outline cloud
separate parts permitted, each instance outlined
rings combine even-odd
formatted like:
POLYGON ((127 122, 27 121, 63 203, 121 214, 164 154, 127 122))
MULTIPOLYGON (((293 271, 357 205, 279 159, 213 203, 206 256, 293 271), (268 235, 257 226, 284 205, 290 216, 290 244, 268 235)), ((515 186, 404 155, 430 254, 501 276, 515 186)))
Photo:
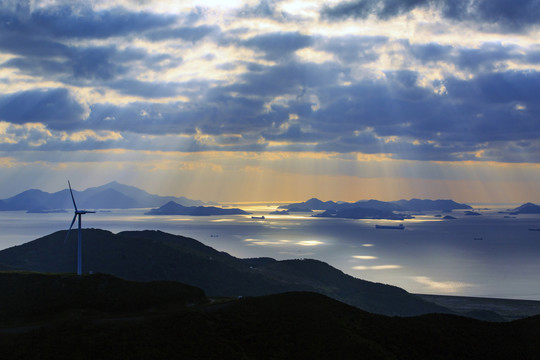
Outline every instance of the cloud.
MULTIPOLYGON (((448 29, 444 34, 430 32, 428 37, 411 37, 406 33, 395 34, 385 21, 406 13, 415 30, 425 35, 423 25, 432 22, 463 21, 462 27, 474 35, 479 31, 466 21, 497 18, 498 28, 511 24, 534 25, 534 21, 517 9, 503 15, 504 4, 500 1, 455 2, 370 0, 344 2, 321 8, 327 20, 341 20, 350 17, 368 19, 369 31, 361 32, 349 22, 345 28, 307 16, 298 20, 278 9, 288 8, 278 1, 266 1, 220 13, 220 9, 190 9, 170 15, 155 12, 150 5, 143 12, 114 5, 30 6, 0 10, 3 27, 0 37, 2 69, 0 81, 8 90, 0 99, 0 120, 15 124, 41 123, 46 130, 71 135, 88 131, 118 133, 122 138, 94 141, 91 136, 76 144, 50 140, 37 147, 44 150, 62 146, 114 146, 133 149, 181 149, 185 151, 277 151, 352 154, 382 154, 386 158, 431 161, 537 161, 540 127, 536 120, 540 114, 540 74, 536 69, 540 61, 540 49, 532 42, 506 37, 475 38, 472 44, 448 29), (257 17, 262 25, 254 28, 244 19, 257 17), (425 16, 421 27, 416 16, 425 16)), ((524 1, 524 7, 534 13, 534 2, 524 1)), ((16 145, 3 143, 5 148, 16 145)))
POLYGON ((239 17, 252 18, 279 18, 280 16, 276 10, 276 6, 280 1, 268 0, 260 0, 253 6, 245 5, 239 10, 237 14, 239 17))
POLYGON ((39 89, 20 92, 0 97, 0 120, 17 124, 34 123, 41 123, 46 124, 49 128, 54 129, 72 128, 77 123, 82 120, 85 110, 66 89, 61 88, 59 89, 39 89))
POLYGON ((255 36, 239 43, 246 47, 255 49, 264 52, 266 58, 272 60, 285 59, 292 55, 296 51, 311 46, 313 42, 312 37, 295 32, 293 33, 272 33, 255 36))
POLYGON ((540 14, 540 3, 536 0, 524 0, 517 3, 506 0, 475 0, 453 1, 421 0, 408 0, 404 1, 394 0, 355 0, 351 1, 345 1, 329 6, 324 6, 321 11, 321 17, 331 21, 342 20, 350 18, 363 19, 373 16, 383 20, 388 20, 397 16, 409 13, 416 9, 427 9, 436 10, 445 18, 456 21, 465 22, 475 22, 482 29, 486 31, 517 32, 524 31, 531 26, 539 24, 540 14))
POLYGON ((219 34, 220 30, 219 26, 202 25, 198 26, 169 28, 160 29, 147 32, 145 36, 150 40, 154 41, 171 40, 176 40, 180 39, 186 41, 192 42, 196 42, 201 40, 210 35, 215 34, 219 34))
POLYGON ((38 8, 25 14, 4 12, 0 15, 5 19, 5 30, 17 33, 34 33, 41 37, 46 36, 61 38, 90 38, 101 39, 116 36, 123 36, 170 25, 178 21, 177 17, 170 15, 162 15, 146 12, 132 12, 123 8, 118 8, 96 11, 88 7, 79 8, 72 6, 53 6, 44 8, 38 8))
POLYGON ((468 0, 461 2, 446 2, 443 6, 443 13, 446 17, 456 20, 480 21, 486 24, 498 26, 502 30, 519 32, 532 25, 538 25, 540 17, 540 3, 536 0, 523 0, 518 3, 506 0, 468 0))
POLYGON ((330 19, 334 19, 357 18, 364 19, 372 15, 374 15, 382 19, 387 19, 410 11, 418 7, 426 7, 433 1, 429 0, 357 0, 355 1, 345 1, 333 6, 325 6, 322 10, 323 17, 330 19))
POLYGON ((357 62, 365 64, 378 60, 381 55, 380 47, 385 44, 387 44, 389 39, 384 36, 359 36, 347 35, 349 36, 324 37, 319 39, 315 45, 315 48, 331 53, 344 63, 352 63, 357 62))

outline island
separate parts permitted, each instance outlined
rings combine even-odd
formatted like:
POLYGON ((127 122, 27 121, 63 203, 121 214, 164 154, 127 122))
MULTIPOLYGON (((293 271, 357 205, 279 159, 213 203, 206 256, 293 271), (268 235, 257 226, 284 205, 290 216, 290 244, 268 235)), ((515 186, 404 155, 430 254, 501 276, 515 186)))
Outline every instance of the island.
POLYGON ((290 212, 302 210, 303 211, 322 210, 323 212, 311 216, 318 217, 329 217, 359 219, 378 219, 401 220, 414 218, 411 215, 417 212, 428 211, 435 211, 450 212, 456 209, 472 210, 472 207, 466 204, 461 204, 451 200, 441 200, 417 199, 393 201, 389 202, 376 200, 363 200, 352 203, 350 202, 340 202, 328 201, 324 202, 316 198, 312 198, 304 202, 280 206, 279 209, 283 209, 290 212))
POLYGON ((539 214, 540 212, 540 206, 532 203, 528 202, 514 209, 509 212, 508 213, 512 215, 521 214, 539 214))
POLYGON ((285 209, 291 211, 291 209, 330 210, 339 210, 355 208, 366 208, 390 211, 416 211, 438 211, 449 212, 456 209, 472 210, 472 207, 466 204, 461 204, 451 200, 439 200, 421 199, 401 200, 388 202, 371 199, 372 200, 361 200, 353 203, 349 202, 340 202, 328 201, 324 202, 316 198, 312 198, 304 202, 285 205, 280 206, 279 209, 285 209))
POLYGON ((388 210, 383 210, 368 208, 357 207, 355 208, 336 210, 328 210, 323 212, 323 213, 312 215, 314 217, 332 217, 337 218, 360 219, 376 219, 399 220, 409 219, 413 217, 405 214, 397 214, 392 211, 388 210))
POLYGON ((225 215, 247 215, 251 213, 249 213, 241 209, 237 208, 224 209, 222 208, 211 206, 184 206, 177 203, 173 201, 169 201, 169 202, 160 207, 156 209, 152 209, 144 214, 149 215, 177 215, 200 216, 225 215))

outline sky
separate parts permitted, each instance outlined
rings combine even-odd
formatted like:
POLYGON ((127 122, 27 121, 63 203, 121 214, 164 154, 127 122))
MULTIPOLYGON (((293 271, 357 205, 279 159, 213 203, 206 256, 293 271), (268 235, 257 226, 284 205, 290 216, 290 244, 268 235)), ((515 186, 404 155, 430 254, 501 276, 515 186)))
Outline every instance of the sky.
POLYGON ((42 1, 0 0, 0 198, 6 198, 32 187, 51 192, 66 188, 68 178, 78 191, 114 180, 163 195, 174 195, 209 201, 302 201, 314 196, 324 200, 354 201, 364 199, 449 198, 467 203, 540 201, 540 42, 540 0, 476 0, 446 1, 428 0, 272 1, 195 1, 127 0, 42 1))

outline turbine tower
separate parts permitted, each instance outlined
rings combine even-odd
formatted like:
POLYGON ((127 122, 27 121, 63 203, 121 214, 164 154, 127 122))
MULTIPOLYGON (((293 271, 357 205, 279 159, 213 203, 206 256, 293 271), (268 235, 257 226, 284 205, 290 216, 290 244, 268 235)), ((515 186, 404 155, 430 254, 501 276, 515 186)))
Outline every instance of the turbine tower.
POLYGON ((73 194, 69 180, 68 179, 68 184, 75 211, 73 219, 66 235, 65 242, 66 242, 69 236, 70 231, 78 216, 78 240, 77 261, 77 275, 82 275, 82 244, 81 221, 81 215, 89 213, 95 213, 95 211, 78 210, 73 194))

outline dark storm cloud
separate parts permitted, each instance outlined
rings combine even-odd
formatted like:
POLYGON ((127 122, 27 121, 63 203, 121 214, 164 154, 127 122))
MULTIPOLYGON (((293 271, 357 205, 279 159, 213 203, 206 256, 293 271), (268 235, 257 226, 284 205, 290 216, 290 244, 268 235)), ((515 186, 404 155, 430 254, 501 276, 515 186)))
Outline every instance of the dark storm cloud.
POLYGON ((468 0, 460 4, 460 2, 445 2, 443 6, 443 13, 446 17, 457 20, 464 20, 481 21, 488 24, 495 24, 508 31, 519 31, 528 26, 533 25, 538 25, 540 22, 540 0, 521 0, 517 1, 507 0, 468 0))
POLYGON ((346 1, 333 6, 328 6, 324 7, 321 14, 326 18, 331 19, 360 18, 366 18, 371 15, 375 15, 382 19, 387 19, 410 11, 418 7, 424 7, 429 5, 433 0, 358 0, 356 1, 346 1))
POLYGON ((199 26, 187 27, 171 28, 161 29, 148 32, 145 36, 149 39, 154 41, 158 41, 172 39, 180 39, 186 41, 195 42, 199 41, 208 36, 212 34, 219 34, 220 30, 219 26, 201 25, 199 26))
MULTIPOLYGON (((80 79, 93 80, 91 79, 104 80, 108 80, 122 74, 126 73, 126 62, 117 60, 116 56, 124 57, 113 47, 92 47, 68 48, 57 44, 58 48, 63 50, 58 52, 38 53, 14 58, 2 64, 5 67, 11 67, 16 68, 25 73, 36 76, 42 76, 62 78, 66 81, 80 79)), ((23 55, 21 51, 15 54, 23 55)), ((132 62, 137 58, 131 58, 132 62)))
POLYGON ((292 124, 284 130, 274 129, 269 129, 261 133, 266 140, 273 141, 289 142, 308 143, 316 143, 329 140, 327 134, 319 132, 314 132, 307 125, 305 129, 301 124, 292 124))
POLYGON ((293 33, 273 33, 256 36, 241 42, 240 45, 260 51, 265 53, 265 58, 272 60, 285 59, 298 50, 311 46, 313 42, 312 37, 304 35, 297 32, 293 33))
POLYGON ((149 134, 185 133, 192 134, 196 133, 195 124, 195 117, 198 113, 195 109, 191 111, 187 109, 180 110, 179 104, 175 103, 160 104, 156 104, 141 102, 136 102, 125 105, 101 104, 95 104, 90 107, 91 112, 84 125, 95 130, 108 130, 132 132, 136 133, 149 134))
POLYGON ((432 0, 354 0, 341 2, 336 5, 324 7, 321 12, 322 17, 331 21, 351 18, 364 19, 372 15, 385 20, 404 14, 418 8, 429 8, 438 9, 444 17, 457 21, 468 21, 477 22, 480 27, 488 31, 494 30, 515 32, 522 31, 532 25, 538 25, 540 21, 540 0, 522 0, 518 1, 506 0, 472 0, 454 1, 432 0))
MULTIPOLYGON (((133 13, 120 8, 98 12, 87 9, 77 11, 69 7, 51 7, 31 12, 27 10, 16 12, 10 12, 4 9, 0 10, 0 51, 18 56, 1 65, 8 67, 13 67, 27 74, 52 78, 61 81, 71 83, 83 80, 111 80, 126 74, 130 65, 138 61, 147 68, 152 66, 158 70, 162 62, 171 59, 164 54, 158 57, 148 54, 146 50, 133 48, 120 49, 113 45, 95 46, 83 44, 72 45, 69 39, 102 39, 119 36, 138 35, 147 31, 161 29, 175 22, 179 17, 165 15, 157 15, 143 12, 133 13)), ((190 36, 188 27, 183 30, 188 38, 195 39, 203 29, 196 26, 190 36)), ((176 66, 182 59, 174 59, 176 66)))
POLYGON ((236 16, 240 18, 257 19, 270 19, 277 22, 300 21, 302 20, 302 15, 293 15, 287 12, 282 9, 278 9, 278 5, 284 2, 286 2, 282 0, 261 0, 254 5, 244 5, 238 12, 237 10, 236 16))
POLYGON ((461 68, 471 70, 476 72, 479 70, 493 70, 497 62, 513 59, 519 61, 521 60, 522 56, 519 52, 519 49, 514 49, 510 47, 499 44, 487 44, 478 49, 460 49, 455 63, 461 68))
POLYGON ((267 121, 257 118, 263 108, 264 103, 260 100, 241 97, 232 97, 224 95, 219 98, 210 98, 201 103, 176 103, 158 104, 142 102, 131 103, 126 105, 96 104, 91 107, 91 113, 84 125, 90 128, 100 130, 128 131, 133 133, 158 135, 175 134, 195 134, 198 129, 206 134, 217 135, 230 133, 234 134, 247 133, 252 129, 258 130, 269 125, 267 121))
POLYGON ((15 13, 0 9, 0 25, 3 31, 15 34, 22 34, 44 37, 67 38, 79 38, 84 39, 95 38, 100 39, 137 33, 170 25, 177 21, 177 17, 168 15, 159 15, 143 12, 134 13, 120 8, 110 10, 96 11, 86 8, 77 10, 69 6, 62 6, 58 7, 49 7, 32 11, 25 14, 20 12, 15 13))
POLYGON ((319 40, 315 46, 315 48, 334 54, 340 61, 347 63, 357 62, 364 63, 374 62, 380 57, 381 53, 379 49, 380 46, 385 44, 389 41, 387 37, 379 36, 344 36, 340 37, 332 37, 319 39, 319 40))
POLYGON ((425 63, 431 62, 446 61, 450 61, 453 49, 453 46, 449 45, 442 45, 435 43, 428 43, 426 44, 418 44, 410 46, 410 51, 412 55, 421 60, 425 63))
POLYGON ((255 18, 275 18, 279 16, 275 6, 279 3, 279 1, 265 0, 260 0, 257 4, 253 6, 245 5, 238 13, 238 17, 255 18))
POLYGON ((511 62, 528 65, 540 63, 540 52, 531 50, 527 50, 516 45, 509 45, 498 43, 485 43, 478 47, 474 48, 463 47, 447 45, 441 45, 434 43, 429 43, 425 44, 416 44, 407 46, 411 55, 425 64, 441 62, 453 65, 458 69, 465 70, 474 74, 484 74, 504 70, 508 66, 508 62, 511 62))
POLYGON ((253 71, 245 74, 240 77, 236 84, 220 88, 219 91, 237 92, 246 95, 266 96, 271 97, 286 94, 300 95, 304 88, 315 88, 331 86, 339 81, 339 77, 344 69, 333 63, 318 64, 312 63, 303 63, 293 61, 278 65, 262 67, 258 67, 258 71, 253 71))
POLYGON ((531 71, 510 71, 484 74, 480 75, 473 80, 448 79, 445 81, 447 90, 451 94, 453 98, 468 99, 472 97, 478 101, 494 104, 504 104, 518 102, 536 104, 540 103, 540 72, 529 70, 531 71))
POLYGON ((32 122, 45 124, 52 129, 60 129, 71 128, 76 123, 80 121, 84 113, 84 109, 71 95, 67 89, 52 89, 50 90, 31 90, 8 95, 0 97, 0 120, 17 124, 31 123, 32 122))
POLYGON ((151 67, 157 70, 172 66, 176 66, 182 62, 181 58, 173 58, 168 55, 149 55, 146 50, 131 48, 120 50, 112 46, 69 47, 50 41, 43 41, 48 50, 41 52, 33 49, 34 41, 25 42, 23 37, 17 46, 1 41, 4 37, 0 36, 0 47, 14 54, 21 55, 5 62, 2 66, 17 69, 23 73, 35 76, 43 76, 67 83, 84 85, 89 81, 100 81, 99 86, 106 86, 119 91, 124 94, 151 97, 165 97, 177 94, 176 88, 173 84, 151 83, 144 83, 139 81, 127 79, 118 79, 128 75, 130 66, 139 65, 145 68, 151 67), (167 65, 167 61, 172 63, 167 65))
POLYGON ((109 88, 113 89, 124 95, 132 95, 147 98, 157 98, 172 97, 179 94, 179 89, 181 85, 176 83, 147 82, 130 79, 124 79, 116 81, 107 84, 109 88))

